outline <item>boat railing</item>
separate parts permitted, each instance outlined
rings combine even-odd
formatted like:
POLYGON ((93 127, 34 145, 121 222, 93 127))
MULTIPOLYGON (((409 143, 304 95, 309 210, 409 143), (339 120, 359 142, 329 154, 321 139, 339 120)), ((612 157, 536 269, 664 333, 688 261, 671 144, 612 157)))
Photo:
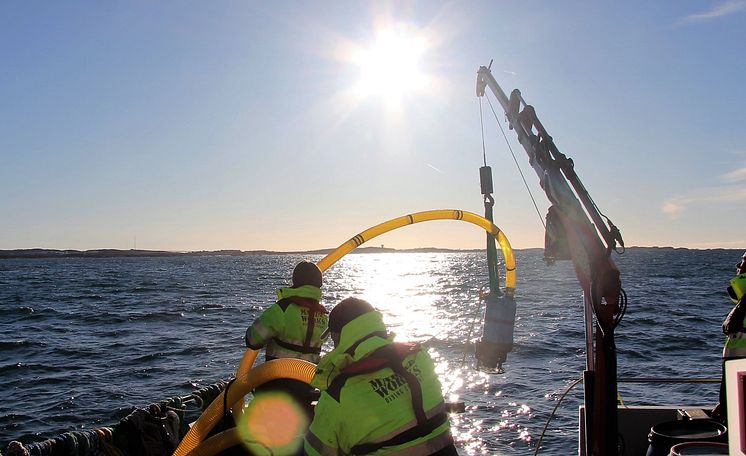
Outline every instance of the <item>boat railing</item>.
POLYGON ((707 377, 677 378, 666 378, 644 377, 620 377, 616 380, 620 383, 721 383, 721 378, 707 377))

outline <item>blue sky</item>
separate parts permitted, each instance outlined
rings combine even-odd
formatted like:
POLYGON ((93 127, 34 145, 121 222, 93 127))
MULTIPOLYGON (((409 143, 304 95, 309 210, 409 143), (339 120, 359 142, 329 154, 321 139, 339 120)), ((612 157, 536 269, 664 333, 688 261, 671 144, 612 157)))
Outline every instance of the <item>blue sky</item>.
MULTIPOLYGON (((506 92, 519 87, 563 152, 574 159, 577 171, 602 211, 619 226, 628 245, 746 248, 746 117, 743 106, 746 99, 746 0, 714 1, 618 2, 485 1, 449 2, 259 2, 237 1, 197 2, 1 2, 0 11, 0 248, 133 248, 178 250, 251 249, 297 250, 335 247, 369 226, 412 212, 445 208, 484 212, 477 176, 483 158, 478 99, 474 95, 476 70, 493 59, 492 72, 506 92), (417 69, 427 83, 405 87, 395 101, 384 91, 365 95, 354 91, 367 70, 353 59, 354 51, 370 49, 384 30, 395 30, 424 42, 417 69)), ((487 162, 493 167, 496 195, 495 219, 515 248, 542 246, 544 232, 493 116, 484 103, 487 162)), ((484 234, 458 222, 434 222, 392 232, 372 243, 401 248, 427 246, 455 248, 482 247, 484 234)), ((548 204, 519 144, 508 136, 543 216, 548 204)))

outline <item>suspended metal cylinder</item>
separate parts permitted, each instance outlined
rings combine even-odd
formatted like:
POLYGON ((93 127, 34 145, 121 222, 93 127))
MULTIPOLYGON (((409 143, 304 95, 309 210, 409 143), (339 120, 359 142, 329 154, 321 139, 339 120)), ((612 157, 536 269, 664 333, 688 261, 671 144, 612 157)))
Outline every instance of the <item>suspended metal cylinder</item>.
POLYGON ((493 193, 493 186, 492 175, 490 166, 484 166, 480 168, 480 182, 481 192, 484 196, 493 193))
POLYGON ((516 310, 516 304, 514 298, 506 294, 498 296, 491 294, 486 301, 483 334, 476 347, 476 357, 481 365, 490 369, 502 370, 502 364, 507 360, 507 353, 512 350, 516 310))

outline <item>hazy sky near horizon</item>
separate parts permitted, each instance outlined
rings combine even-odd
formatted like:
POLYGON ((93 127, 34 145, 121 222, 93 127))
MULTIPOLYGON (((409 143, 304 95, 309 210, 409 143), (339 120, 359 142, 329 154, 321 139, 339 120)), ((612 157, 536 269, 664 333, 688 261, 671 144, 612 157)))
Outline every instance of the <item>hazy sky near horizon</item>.
MULTIPOLYGON (((335 247, 370 226, 412 212, 449 208, 484 213, 477 172, 483 161, 479 103, 475 93, 476 70, 494 59, 492 73, 506 92, 519 88, 563 152, 574 160, 577 171, 600 209, 620 227, 627 245, 746 248, 746 88, 746 0, 634 2, 546 1, 370 2, 346 1, 1 2, 0 12, 0 249, 29 248, 92 249, 98 248, 188 250, 242 249, 300 250, 335 247), (385 60, 401 52, 401 62, 385 60)), ((495 182, 495 220, 515 248, 543 246, 543 228, 486 100, 483 105, 486 154, 495 182)), ((461 222, 441 221, 405 228, 369 242, 398 248, 421 247, 470 248, 483 246, 484 233, 461 222)), ((505 130, 543 217, 548 204, 514 132, 505 130)))

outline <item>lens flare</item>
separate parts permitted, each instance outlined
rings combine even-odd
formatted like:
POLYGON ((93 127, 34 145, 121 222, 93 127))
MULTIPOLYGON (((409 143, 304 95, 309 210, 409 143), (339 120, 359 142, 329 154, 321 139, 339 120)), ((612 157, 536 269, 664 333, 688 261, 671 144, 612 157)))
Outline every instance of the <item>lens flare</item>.
POLYGON ((237 428, 242 440, 243 444, 252 454, 261 455, 295 454, 301 447, 305 431, 308 426, 308 419, 304 411, 289 395, 279 392, 258 394, 239 415, 237 419, 237 428))

